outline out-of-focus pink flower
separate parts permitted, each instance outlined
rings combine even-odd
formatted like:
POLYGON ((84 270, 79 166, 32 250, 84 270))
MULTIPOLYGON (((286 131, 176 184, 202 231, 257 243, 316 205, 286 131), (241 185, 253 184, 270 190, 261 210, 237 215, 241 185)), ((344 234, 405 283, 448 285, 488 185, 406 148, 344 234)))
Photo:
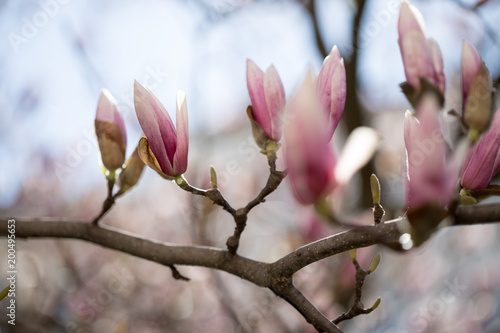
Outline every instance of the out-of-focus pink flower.
POLYGON ((300 89, 289 103, 288 110, 291 120, 285 130, 285 138, 284 151, 285 161, 288 171, 288 178, 295 198, 302 204, 314 204, 335 190, 341 191, 356 171, 366 164, 375 151, 379 139, 374 130, 364 127, 357 128, 349 137, 338 161, 329 144, 331 139, 330 124, 325 121, 325 114, 311 76, 307 76, 300 89))
POLYGON ((461 163, 466 150, 461 145, 452 159, 447 160, 447 145, 445 141, 439 123, 438 116, 439 104, 434 96, 427 94, 421 100, 417 108, 418 118, 408 110, 405 116, 405 126, 404 130, 407 159, 408 176, 407 183, 407 203, 409 211, 418 209, 428 205, 444 208, 452 199, 457 186, 461 163))
POLYGON ((285 129, 285 143, 284 150, 285 160, 288 170, 288 176, 294 196, 302 204, 313 204, 326 193, 333 181, 333 171, 336 163, 336 159, 329 145, 329 129, 325 121, 325 117, 317 96, 312 79, 308 74, 300 89, 290 102, 288 108, 288 112, 293 118, 285 129))
POLYGON ((247 59, 247 86, 251 100, 252 106, 252 112, 253 120, 262 128, 268 139, 278 142, 282 136, 281 120, 286 102, 284 89, 279 75, 274 66, 270 66, 265 73, 251 60, 247 59))
POLYGON ((465 160, 461 178, 461 184, 465 189, 474 190, 483 189, 487 188, 494 176, 500 169, 500 108, 495 114, 491 125, 489 129, 481 138, 469 151, 465 160))
POLYGON ((101 154, 103 164, 108 170, 113 171, 122 167, 125 159, 126 146, 127 140, 125 126, 123 118, 117 107, 116 101, 109 92, 108 90, 104 89, 101 92, 97 108, 95 123, 95 129, 101 154))
POLYGON ((185 93, 180 90, 177 94, 176 129, 167 111, 162 104, 150 90, 135 81, 134 86, 134 100, 137 117, 145 135, 139 142, 139 154, 143 162, 150 167, 166 178, 170 179, 181 175, 186 171, 188 162, 188 147, 189 143, 188 132, 187 106, 185 93))
POLYGON ((346 98, 346 73, 343 59, 340 56, 337 46, 334 46, 329 54, 324 61, 316 82, 321 104, 327 116, 327 119, 330 139, 331 138, 337 126, 341 116, 344 110, 346 98))
POLYGON ((485 131, 490 124, 492 112, 492 100, 491 95, 492 87, 489 72, 482 61, 476 49, 468 42, 464 40, 462 55, 462 79, 463 101, 463 116, 464 122, 468 125, 470 129, 475 129, 481 132, 485 131))
POLYGON ((425 25, 421 13, 413 6, 406 1, 401 2, 398 24, 399 44, 407 81, 415 90, 419 90, 421 86, 420 78, 424 78, 432 84, 443 94, 445 89, 445 78, 443 70, 443 61, 441 52, 438 45, 432 38, 427 40, 425 36, 425 25))

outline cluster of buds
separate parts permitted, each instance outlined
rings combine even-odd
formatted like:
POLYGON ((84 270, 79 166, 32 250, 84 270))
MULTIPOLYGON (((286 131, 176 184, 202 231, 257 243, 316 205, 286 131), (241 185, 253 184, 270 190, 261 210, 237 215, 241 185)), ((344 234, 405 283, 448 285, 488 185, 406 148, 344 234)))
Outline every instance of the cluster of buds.
MULTIPOLYGON (((250 59, 247 63, 247 84, 252 104, 249 113, 256 142, 264 151, 268 150, 269 142, 278 143, 284 130, 284 153, 288 176, 292 191, 297 201, 303 204, 316 204, 322 201, 327 195, 344 187, 355 172, 367 162, 374 152, 378 138, 374 131, 366 128, 356 131, 349 141, 348 148, 338 159, 330 146, 330 142, 344 110, 346 95, 346 75, 344 63, 336 46, 334 46, 330 53, 325 59, 315 83, 310 75, 306 77, 301 87, 292 99, 286 104, 283 86, 274 66, 269 67, 264 74, 250 59), (287 122, 283 122, 285 109, 287 122), (359 146, 365 149, 358 150, 359 146), (363 145, 358 143, 363 140, 363 145)), ((279 147, 274 144, 270 147, 279 147)))
POLYGON ((446 207, 457 197, 459 185, 458 179, 464 188, 472 190, 486 188, 500 167, 497 157, 500 149, 500 115, 496 115, 490 128, 492 116, 492 86, 489 72, 474 47, 464 40, 462 55, 462 87, 463 97, 462 122, 468 133, 468 140, 462 140, 452 155, 443 135, 439 123, 438 114, 444 101, 445 78, 443 72, 443 62, 439 48, 433 40, 425 40, 423 19, 417 9, 405 1, 401 5, 398 27, 400 37, 399 41, 407 82, 412 88, 413 94, 408 94, 403 83, 403 90, 416 110, 415 114, 407 111, 405 123, 405 140, 408 172, 407 195, 408 218, 413 230, 414 241, 418 244, 425 240, 438 224, 447 214, 446 207), (470 144, 480 139, 468 152, 470 144), (421 83, 430 83, 430 89, 421 83))
MULTIPOLYGON (((407 81, 401 87, 416 111, 406 113, 404 133, 407 161, 407 215, 413 230, 414 242, 418 244, 425 240, 447 214, 446 208, 457 196, 459 182, 467 190, 486 189, 500 167, 500 110, 492 117, 492 87, 490 75, 478 53, 470 43, 464 41, 462 56, 462 86, 463 96, 462 123, 469 132, 468 140, 462 140, 452 154, 445 140, 439 122, 439 112, 444 103, 445 81, 441 51, 435 40, 426 38, 424 21, 419 11, 404 0, 401 5, 398 23, 399 44, 407 81)), ((300 87, 287 104, 284 88, 276 68, 271 66, 264 72, 252 60, 247 60, 247 86, 251 102, 247 110, 256 143, 268 157, 271 167, 275 171, 276 154, 283 135, 284 157, 292 192, 299 203, 321 205, 327 196, 338 194, 343 190, 353 174, 369 161, 376 149, 379 139, 374 130, 362 127, 352 132, 339 156, 331 149, 332 137, 344 111, 346 99, 346 71, 338 49, 335 45, 324 61, 317 79, 308 74, 300 87)), ((123 168, 127 139, 123 120, 110 93, 103 90, 99 102, 95 125, 103 162, 109 180, 115 180, 115 171, 121 169, 119 180, 122 193, 137 183, 143 166, 140 160, 167 180, 178 180, 187 169, 189 141, 186 97, 184 92, 177 92, 176 127, 164 106, 149 89, 135 81, 134 88, 134 101, 138 120, 144 133, 134 153, 123 168)), ((212 180, 217 177, 212 169, 212 180)))

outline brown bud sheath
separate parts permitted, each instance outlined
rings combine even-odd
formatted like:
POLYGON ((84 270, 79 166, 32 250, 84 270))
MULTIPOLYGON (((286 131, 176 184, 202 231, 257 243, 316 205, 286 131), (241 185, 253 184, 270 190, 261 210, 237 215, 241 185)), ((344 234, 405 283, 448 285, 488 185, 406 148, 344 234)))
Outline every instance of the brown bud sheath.
POLYGON ((126 162, 126 166, 120 174, 119 179, 119 183, 120 189, 119 193, 123 194, 127 191, 132 187, 136 185, 141 175, 145 165, 140 158, 138 152, 138 148, 136 148, 133 153, 126 162))

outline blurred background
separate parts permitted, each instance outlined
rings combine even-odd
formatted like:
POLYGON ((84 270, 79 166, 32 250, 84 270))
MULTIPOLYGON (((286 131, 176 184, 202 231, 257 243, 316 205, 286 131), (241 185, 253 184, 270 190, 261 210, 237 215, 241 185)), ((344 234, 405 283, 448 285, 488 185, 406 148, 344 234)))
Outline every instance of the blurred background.
MULTIPOLYGON (((405 80, 397 39, 398 0, 339 0, 295 1, 209 0, 84 1, 56 0, 26 1, 0 0, 0 155, 0 215, 6 217, 56 217, 75 220, 92 220, 99 212, 106 195, 106 183, 99 169, 99 153, 94 132, 94 118, 100 90, 106 87, 117 100, 124 115, 128 136, 128 156, 134 149, 141 134, 133 105, 133 79, 151 88, 174 119, 176 90, 186 91, 191 141, 187 178, 194 186, 209 187, 209 165, 216 167, 222 192, 234 208, 247 204, 264 186, 268 169, 266 160, 254 143, 245 111, 250 100, 246 87, 246 58, 250 58, 264 70, 273 63, 282 78, 287 98, 291 97, 308 70, 318 72, 325 54, 336 44, 347 64, 348 100, 341 124, 334 137, 338 152, 347 134, 358 125, 371 125, 382 133, 382 146, 370 166, 354 179, 339 208, 341 215, 361 224, 370 224, 370 196, 366 186, 367 175, 375 169, 382 183, 382 202, 390 219, 404 213, 404 156, 403 127, 404 111, 410 107, 397 85, 405 80)), ((76 240, 39 240, 18 241, 17 326, 0 321, 1 332, 314 332, 294 309, 271 293, 228 274, 195 267, 178 267, 192 282, 175 281, 166 267, 76 240)), ((500 227, 493 225, 445 229, 420 248, 401 255, 376 246, 359 251, 359 261, 367 266, 375 252, 382 251, 382 264, 367 280, 364 295, 365 306, 370 306, 379 295, 383 300, 378 310, 340 325, 347 332, 500 332, 500 227)), ((102 223, 153 239, 181 244, 201 244, 222 247, 234 228, 231 218, 201 198, 193 198, 147 168, 138 186, 118 201, 102 223)), ((500 1, 414 0, 426 20, 428 36, 436 39, 443 53, 447 83, 445 109, 461 110, 460 61, 463 38, 469 40, 478 50, 489 69, 497 89, 500 78, 500 1)), ((306 243, 339 231, 316 218, 310 209, 296 206, 286 182, 264 203, 253 210, 241 242, 240 254, 269 263, 306 243)), ((328 316, 335 319, 352 302, 355 272, 346 253, 304 268, 295 278, 297 286, 328 316)), ((6 259, 0 262, 2 281, 6 271, 6 259)), ((7 249, 5 238, 0 240, 0 247, 7 249)), ((444 126, 454 120, 443 118, 444 126)))

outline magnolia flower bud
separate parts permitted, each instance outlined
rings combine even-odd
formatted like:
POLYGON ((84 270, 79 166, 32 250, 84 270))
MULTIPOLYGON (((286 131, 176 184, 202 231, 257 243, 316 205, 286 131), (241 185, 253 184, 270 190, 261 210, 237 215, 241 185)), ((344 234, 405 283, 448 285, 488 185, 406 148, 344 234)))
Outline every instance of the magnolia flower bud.
POLYGON ((438 117, 439 105, 435 96, 426 93, 422 98, 417 108, 417 117, 407 110, 404 131, 408 173, 406 192, 408 209, 407 216, 412 228, 412 238, 416 246, 426 240, 446 215, 445 206, 449 204, 457 193, 458 178, 463 159, 467 150, 467 140, 458 145, 453 156, 447 157, 447 146, 440 127, 438 117))
POLYGON ((316 87, 318 91, 321 104, 323 108, 328 123, 329 135, 330 139, 332 137, 344 110, 346 98, 346 73, 343 59, 340 56, 337 46, 334 46, 330 53, 325 59, 324 61, 316 82, 316 87))
POLYGON ((126 132, 123 118, 118 110, 116 101, 105 88, 101 92, 97 108, 95 123, 95 129, 101 155, 102 162, 106 169, 113 171, 122 167, 125 159, 126 145, 126 132))
POLYGON ((264 150, 268 140, 279 141, 282 134, 281 119, 285 105, 285 92, 280 78, 274 66, 270 66, 265 73, 251 60, 247 60, 247 85, 252 105, 247 111, 249 117, 252 122, 252 128, 257 144, 264 150))
MULTIPOLYGON (((443 61, 441 52, 436 42, 432 39, 426 39, 425 34, 425 25, 421 13, 413 6, 406 1, 402 1, 400 9, 400 13, 398 22, 399 44, 403 62, 407 82, 411 87, 412 92, 404 91, 407 95, 420 97, 422 88, 421 79, 425 80, 432 84, 442 96, 445 90, 445 78, 443 70, 443 61)), ((417 101, 410 101, 415 105, 417 101)), ((404 89, 408 90, 408 86, 404 89)))
POLYGON ((171 119, 168 113, 162 104, 151 91, 135 81, 134 88, 134 95, 135 107, 138 119, 145 135, 139 142, 138 151, 142 161, 165 178, 172 180, 177 176, 181 175, 186 171, 188 162, 188 123, 186 97, 184 92, 180 91, 177 94, 177 105, 176 122, 177 128, 175 128, 171 119))

